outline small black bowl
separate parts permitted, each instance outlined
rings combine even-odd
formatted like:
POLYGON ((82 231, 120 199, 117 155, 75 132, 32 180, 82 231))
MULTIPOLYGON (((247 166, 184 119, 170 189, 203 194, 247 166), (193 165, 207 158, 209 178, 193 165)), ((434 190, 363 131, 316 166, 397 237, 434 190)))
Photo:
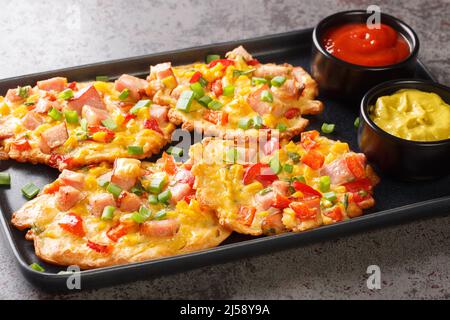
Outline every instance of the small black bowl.
POLYGON ((388 80, 413 77, 415 70, 419 48, 419 40, 412 28, 400 20, 387 14, 381 13, 381 23, 389 25, 403 36, 410 45, 410 55, 404 60, 398 63, 379 67, 361 66, 344 61, 327 52, 322 43, 325 34, 330 28, 349 23, 365 23, 371 14, 363 10, 351 10, 337 13, 327 17, 318 23, 313 32, 313 45, 311 66, 313 78, 317 81, 322 92, 330 96, 346 100, 359 100, 367 90, 378 84, 388 80))
POLYGON ((411 141, 394 136, 379 128, 370 118, 370 107, 374 105, 378 97, 392 94, 401 89, 417 89, 426 92, 433 92, 437 94, 448 104, 450 104, 450 88, 440 84, 428 81, 418 80, 396 80, 386 82, 379 85, 370 90, 362 99, 360 111, 360 125, 358 131, 358 143, 361 150, 367 157, 370 162, 374 164, 376 168, 384 172, 406 180, 426 180, 444 176, 450 173, 450 139, 428 142, 411 141))

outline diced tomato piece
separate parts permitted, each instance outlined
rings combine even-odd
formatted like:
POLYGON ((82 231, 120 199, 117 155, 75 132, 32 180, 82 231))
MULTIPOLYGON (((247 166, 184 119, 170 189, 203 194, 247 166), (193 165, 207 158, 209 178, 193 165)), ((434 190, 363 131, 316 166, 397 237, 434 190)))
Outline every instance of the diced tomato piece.
POLYGON ((108 237, 110 239, 115 242, 116 242, 123 236, 127 234, 129 228, 127 225, 120 223, 112 227, 108 230, 106 234, 108 237))
POLYGON ((294 181, 292 184, 292 185, 296 191, 299 191, 303 193, 306 197, 310 196, 314 196, 321 197, 322 195, 321 193, 310 186, 299 181, 294 181))
POLYGON ((292 202, 289 206, 295 213, 297 217, 298 218, 302 221, 311 220, 315 219, 317 214, 317 210, 313 210, 308 207, 305 203, 301 202, 292 202))
POLYGON ((23 138, 19 138, 21 139, 16 140, 12 143, 14 147, 17 151, 27 151, 31 149, 31 147, 27 139, 23 138))
POLYGON ((280 147, 279 140, 276 138, 272 138, 264 144, 263 150, 265 155, 270 155, 277 150, 281 148, 280 147))
POLYGON ((78 215, 72 212, 70 212, 64 216, 59 223, 59 226, 64 230, 73 234, 77 236, 82 237, 86 234, 85 233, 83 226, 83 219, 78 215))
POLYGON ((156 119, 152 118, 149 118, 144 121, 144 128, 152 130, 161 134, 162 136, 163 134, 163 132, 159 126, 159 125, 156 119))
POLYGON ((254 66, 260 64, 260 63, 257 59, 253 59, 248 61, 247 60, 247 65, 254 66))
POLYGON ((222 82, 219 78, 212 83, 212 87, 211 89, 214 93, 216 97, 222 96, 223 92, 222 82))
POLYGON ((197 71, 197 72, 194 73, 189 82, 192 83, 198 82, 199 80, 202 76, 202 74, 201 73, 197 71))
POLYGON ((346 163, 348 168, 357 179, 361 179, 366 177, 364 165, 360 157, 354 154, 346 157, 345 156, 346 163))
POLYGON ((175 161, 173 156, 169 155, 165 152, 163 152, 162 158, 164 162, 164 166, 163 168, 166 173, 170 175, 174 175, 177 171, 177 169, 175 161))
POLYGON ((332 220, 337 221, 341 221, 343 218, 343 216, 341 208, 338 206, 336 206, 331 209, 326 211, 324 214, 332 219, 332 220))
POLYGON ((45 98, 50 101, 55 101, 57 100, 56 95, 52 93, 47 91, 46 93, 45 91, 44 98, 45 98))
POLYGON ((370 191, 372 188, 372 183, 369 178, 365 178, 363 179, 362 179, 354 181, 344 184, 345 187, 348 192, 357 192, 362 190, 366 191, 370 191))
POLYGON ((131 120, 136 118, 137 116, 130 113, 127 113, 125 116, 124 123, 128 123, 131 120))
POLYGON ((108 253, 112 250, 112 246, 110 245, 104 245, 96 243, 92 241, 88 240, 87 245, 88 247, 97 252, 102 253, 108 253))
POLYGON ((323 155, 319 152, 315 150, 309 150, 306 154, 302 156, 301 161, 305 164, 309 166, 311 168, 315 170, 319 169, 323 166, 325 159, 323 155))
POLYGON ((259 181, 260 182, 265 186, 271 184, 278 179, 277 175, 273 173, 268 164, 258 163, 256 163, 247 168, 245 172, 244 171, 243 182, 246 185, 251 183, 255 180, 259 181))
POLYGON ((219 63, 221 63, 224 67, 228 67, 229 66, 234 65, 234 61, 233 60, 225 59, 218 59, 213 61, 208 64, 208 68, 212 68, 218 64, 219 63))
POLYGON ((77 82, 75 81, 72 82, 67 85, 68 88, 75 91, 78 90, 77 87, 77 82))
POLYGON ((362 192, 353 192, 352 200, 356 203, 358 204, 359 203, 369 199, 372 197, 370 194, 362 190, 362 192))
POLYGON ((241 206, 238 213, 237 220, 243 224, 247 226, 250 226, 252 223, 256 212, 256 208, 252 206, 241 206))
POLYGON ((275 198, 272 204, 272 207, 276 208, 281 209, 287 208, 291 202, 291 200, 287 197, 279 193, 275 193, 275 198))
POLYGON ((287 119, 292 119, 296 117, 300 114, 300 109, 296 108, 291 108, 287 110, 284 115, 287 119))
POLYGON ((228 113, 221 111, 215 111, 207 109, 205 109, 203 114, 203 118, 208 121, 215 124, 220 125, 224 125, 228 123, 228 113))
POLYGON ((114 131, 102 126, 88 126, 88 130, 90 134, 93 134, 97 132, 104 132, 106 133, 105 140, 104 142, 108 143, 112 141, 115 137, 115 135, 114 131))

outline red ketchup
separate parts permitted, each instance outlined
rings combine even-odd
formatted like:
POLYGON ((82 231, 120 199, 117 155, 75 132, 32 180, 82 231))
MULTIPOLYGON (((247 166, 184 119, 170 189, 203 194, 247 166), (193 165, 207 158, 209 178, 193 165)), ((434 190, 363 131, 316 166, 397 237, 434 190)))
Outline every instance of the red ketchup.
POLYGON ((408 57, 410 53, 410 46, 403 36, 391 27, 382 23, 379 29, 369 29, 365 23, 350 23, 332 28, 326 32, 323 40, 323 44, 327 51, 334 56, 347 62, 358 65, 376 67, 394 64, 402 61, 408 57))

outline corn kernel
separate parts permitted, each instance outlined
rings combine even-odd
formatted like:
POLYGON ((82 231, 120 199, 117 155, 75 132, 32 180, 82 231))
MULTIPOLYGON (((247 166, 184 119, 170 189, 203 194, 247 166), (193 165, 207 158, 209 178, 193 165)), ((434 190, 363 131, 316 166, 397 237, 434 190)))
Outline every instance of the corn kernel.
POLYGON ((92 135, 92 139, 97 142, 105 142, 106 140, 106 132, 97 132, 92 135))
POLYGON ((27 107, 28 106, 22 105, 12 111, 13 116, 17 117, 18 118, 23 118, 29 111, 27 107))
POLYGON ((0 106, 0 115, 5 116, 9 114, 10 113, 10 109, 6 103, 1 103, 0 106))
POLYGON ((162 82, 165 86, 166 88, 173 89, 177 86, 177 82, 174 76, 168 76, 162 80, 162 82))

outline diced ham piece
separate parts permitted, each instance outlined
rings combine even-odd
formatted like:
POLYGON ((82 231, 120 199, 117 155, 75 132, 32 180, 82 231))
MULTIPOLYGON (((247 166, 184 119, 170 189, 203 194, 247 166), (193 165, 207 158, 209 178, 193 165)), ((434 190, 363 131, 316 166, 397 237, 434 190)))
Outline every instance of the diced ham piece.
POLYGON ((43 120, 36 112, 30 111, 23 117, 21 121, 23 126, 27 129, 30 130, 34 130, 39 126, 42 124, 43 120))
POLYGON ((94 108, 90 106, 86 105, 82 107, 82 117, 86 119, 86 120, 89 125, 96 126, 101 125, 101 122, 109 117, 109 113, 105 110, 94 108))
POLYGON ((17 94, 17 89, 9 89, 6 94, 6 99, 11 102, 16 102, 24 100, 25 99, 17 94))
POLYGON ((67 79, 63 77, 53 77, 55 78, 46 79, 48 80, 38 81, 37 84, 38 88, 45 91, 54 91, 58 92, 62 91, 66 88, 67 84, 67 79))
POLYGON ((69 186, 64 186, 60 188, 56 194, 56 205, 58 209, 62 211, 66 211, 70 209, 74 206, 81 200, 82 200, 82 194, 80 191, 73 187, 69 186))
POLYGON ((282 221, 282 213, 280 212, 276 212, 266 216, 262 223, 262 228, 264 232, 277 233, 279 233, 285 230, 285 227, 282 221))
POLYGON ((68 102, 68 108, 77 111, 81 116, 82 109, 84 105, 88 105, 93 108, 101 109, 105 110, 106 108, 105 104, 102 98, 98 92, 93 85, 91 85, 75 93, 74 97, 68 102))
POLYGON ((47 146, 51 149, 58 147, 65 143, 68 138, 68 134, 67 129, 65 122, 62 123, 57 125, 53 127, 48 129, 42 133, 41 140, 47 146))
POLYGON ((278 181, 274 181, 272 185, 272 188, 274 192, 280 194, 284 196, 288 195, 289 191, 289 186, 290 186, 289 182, 280 180, 276 180, 278 181))
POLYGON ((125 74, 121 76, 115 82, 115 89, 120 92, 124 90, 124 89, 128 89, 129 91, 129 96, 132 100, 136 101, 140 99, 141 97, 140 93, 145 92, 145 89, 148 84, 145 80, 129 75, 125 74))
POLYGON ((140 207, 142 203, 142 201, 139 196, 135 195, 137 194, 126 192, 128 191, 123 191, 120 195, 118 199, 119 206, 120 210, 126 212, 130 212, 137 211, 140 207))
POLYGON ((261 194, 257 194, 255 197, 256 206, 258 210, 259 211, 263 211, 267 210, 272 206, 275 193, 274 194, 273 190, 262 195, 261 194))
POLYGON ((68 185, 80 190, 84 187, 85 178, 84 174, 65 169, 64 169, 60 175, 59 178, 65 185, 68 185))
MULTIPOLYGON (((329 176, 332 184, 339 185, 352 181, 356 178, 350 169, 347 164, 346 158, 344 156, 343 158, 337 159, 330 163, 324 166, 321 171, 321 175, 325 175, 329 176)), ((355 154, 351 156, 359 160, 361 164, 361 168, 364 168, 365 164, 365 156, 362 154, 355 154)))
POLYGON ((276 87, 272 87, 272 91, 274 95, 281 99, 298 99, 304 87, 304 86, 293 79, 289 79, 285 81, 285 82, 282 86, 278 88, 276 87))
POLYGON ((172 196, 170 200, 172 204, 175 204, 182 200, 188 195, 192 192, 192 190, 191 186, 187 183, 181 183, 179 182, 174 185, 175 186, 169 187, 170 193, 171 191, 172 196))
POLYGON ((154 66, 151 66, 150 73, 150 77, 152 78, 156 78, 160 80, 164 79, 170 76, 174 75, 171 66, 171 62, 168 62, 164 63, 158 64, 154 66))
POLYGON ((254 72, 254 76, 258 77, 267 78, 272 78, 276 76, 282 76, 287 77, 289 74, 290 68, 286 66, 271 64, 260 64, 256 66, 256 70, 254 72))
POLYGON ((144 235, 151 237, 170 237, 175 235, 178 231, 180 227, 180 223, 175 219, 168 219, 164 220, 157 221, 159 220, 147 221, 140 225, 140 232, 144 235))
POLYGON ((247 52, 245 48, 242 45, 234 49, 226 54, 226 58, 232 59, 236 59, 238 55, 244 58, 244 60, 249 61, 253 60, 253 59, 252 55, 247 52))
POLYGON ((91 213, 96 216, 98 217, 102 215, 104 208, 108 206, 115 206, 116 204, 115 200, 112 194, 108 193, 99 193, 101 194, 97 194, 90 197, 89 202, 91 209, 91 213))
POLYGON ((174 178, 175 181, 183 183, 187 183, 188 185, 192 187, 194 185, 195 179, 191 171, 181 168, 180 168, 175 175, 174 178))
POLYGON ((158 104, 152 104, 150 108, 150 115, 155 119, 156 119, 159 125, 164 125, 168 122, 168 118, 167 116, 168 112, 168 108, 164 106, 156 105, 158 104))
POLYGON ((44 98, 40 98, 37 103, 34 109, 34 111, 38 113, 47 114, 48 112, 52 107, 59 110, 61 109, 61 107, 57 101, 50 101, 44 98))
POLYGON ((113 172, 111 179, 111 182, 119 186, 124 190, 128 190, 135 185, 137 180, 143 173, 140 167, 141 162, 136 159, 132 159, 120 158, 115 160, 113 172))
POLYGON ((268 85, 265 85, 260 88, 254 91, 248 96, 247 101, 251 108, 259 114, 262 115, 271 113, 272 109, 272 104, 269 103, 261 100, 261 93, 265 90, 269 90, 269 89, 268 85))

